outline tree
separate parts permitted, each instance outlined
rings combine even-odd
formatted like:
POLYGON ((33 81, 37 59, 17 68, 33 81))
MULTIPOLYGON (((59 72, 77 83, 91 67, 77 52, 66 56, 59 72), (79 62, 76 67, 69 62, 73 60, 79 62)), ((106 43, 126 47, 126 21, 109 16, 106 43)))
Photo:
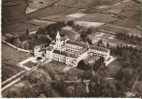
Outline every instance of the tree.
POLYGON ((8 90, 6 97, 16 97, 14 98, 21 97, 37 97, 38 95, 39 94, 35 92, 35 90, 31 84, 31 83, 28 82, 28 81, 24 81, 19 83, 16 85, 21 84, 23 85, 21 86, 14 86, 8 90))
POLYGON ((97 43, 98 46, 103 46, 103 41, 101 40, 100 39, 97 43))
POLYGON ((45 34, 46 33, 46 29, 42 27, 39 27, 36 33, 37 34, 45 34))
POLYGON ((25 40, 27 41, 23 41, 21 45, 21 48, 28 49, 26 50, 30 49, 30 44, 29 40, 25 40))
POLYGON ((102 56, 100 59, 96 61, 93 67, 93 70, 96 71, 103 65, 104 65, 104 58, 102 56))
POLYGON ((98 75, 95 75, 91 80, 89 84, 89 89, 90 91, 89 96, 92 97, 100 97, 102 94, 101 89, 102 91, 102 86, 100 86, 102 78, 98 75))
POLYGON ((67 25, 73 27, 74 25, 74 21, 73 20, 69 20, 67 23, 67 25))
POLYGON ((81 76, 81 79, 84 80, 89 80, 93 77, 92 72, 91 70, 87 70, 83 72, 81 76))
POLYGON ((22 42, 19 38, 15 38, 13 41, 13 44, 18 47, 21 47, 22 42))
POLYGON ((17 37, 9 33, 6 33, 4 36, 6 37, 6 41, 12 43, 13 43, 13 42, 17 37))
POLYGON ((78 68, 83 70, 87 70, 91 69, 89 65, 85 64, 84 60, 81 60, 78 64, 77 68, 78 66, 78 68))
POLYGON ((96 76, 92 78, 90 83, 89 86, 90 93, 89 94, 90 97, 118 97, 123 96, 124 98, 123 92, 125 92, 119 89, 120 87, 118 89, 118 82, 116 80, 112 79, 107 79, 103 77, 101 77, 101 76, 97 74, 96 76))
POLYGON ((92 34, 92 29, 90 28, 88 28, 86 32, 88 34, 92 34))

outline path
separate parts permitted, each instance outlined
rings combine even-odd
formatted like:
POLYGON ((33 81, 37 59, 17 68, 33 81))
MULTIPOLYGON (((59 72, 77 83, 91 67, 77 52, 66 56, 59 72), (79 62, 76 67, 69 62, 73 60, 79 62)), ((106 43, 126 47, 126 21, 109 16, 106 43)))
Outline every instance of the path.
POLYGON ((2 40, 2 42, 15 49, 22 52, 31 53, 31 51, 30 50, 26 50, 18 47, 4 40, 2 40))
POLYGON ((6 86, 2 87, 1 92, 5 91, 7 89, 15 84, 21 80, 21 77, 18 78, 14 80, 8 84, 6 86))
POLYGON ((5 83, 2 84, 6 86, 2 87, 2 92, 6 90, 9 88, 20 81, 21 81, 22 76, 26 71, 32 72, 33 71, 39 68, 39 66, 43 65, 43 64, 51 62, 51 60, 48 60, 48 61, 42 63, 39 63, 33 67, 35 67, 29 68, 24 65, 26 62, 32 61, 34 58, 33 57, 29 57, 29 58, 19 63, 19 66, 22 66, 26 71, 23 71, 20 73, 13 76, 11 78, 9 78, 9 80, 5 81, 5 83), (11 82, 10 81, 11 81, 11 82), (9 83, 10 82, 10 83, 9 83), (5 84, 6 84, 6 85, 5 84))
POLYGON ((3 82, 2 83, 2 88, 4 86, 15 79, 16 78, 18 77, 26 71, 22 71, 18 73, 8 79, 3 82))
POLYGON ((107 66, 118 58, 111 56, 110 55, 110 59, 107 61, 105 61, 105 65, 107 66))
POLYGON ((35 59, 33 58, 35 57, 30 57, 26 59, 25 60, 20 62, 19 64, 18 62, 18 66, 22 67, 23 68, 28 71, 31 69, 29 67, 24 65, 24 64, 29 62, 35 59))

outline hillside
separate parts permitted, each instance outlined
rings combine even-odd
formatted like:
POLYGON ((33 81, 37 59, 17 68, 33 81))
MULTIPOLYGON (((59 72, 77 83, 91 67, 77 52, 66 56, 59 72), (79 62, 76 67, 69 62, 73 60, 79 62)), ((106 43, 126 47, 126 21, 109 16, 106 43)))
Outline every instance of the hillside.
POLYGON ((52 5, 46 7, 38 10, 27 15, 31 19, 38 19, 41 21, 43 21, 44 19, 45 22, 50 20, 51 21, 62 21, 67 20, 72 18, 67 18, 68 15, 79 13, 84 14, 83 16, 75 19, 75 20, 99 22, 107 23, 124 27, 133 28, 138 28, 136 27, 140 25, 141 16, 140 18, 140 7, 139 3, 135 2, 135 0, 96 0, 56 0, 59 2, 52 2, 52 5))
MULTIPOLYGON (((3 21, 2 28, 3 32, 7 33, 12 33, 19 34, 24 33, 27 28, 31 31, 38 30, 36 29, 44 24, 42 23, 47 23, 45 24, 52 23, 49 21, 62 21, 66 20, 68 15, 78 13, 82 13, 86 15, 77 19, 77 20, 86 21, 101 22, 106 23, 110 23, 114 25, 123 26, 123 27, 136 28, 139 24, 140 26, 140 6, 138 2, 137 1, 139 0, 30 0, 27 2, 22 2, 18 4, 20 5, 15 6, 5 7, 3 2, 3 16, 3 21), (38 24, 35 23, 35 20, 37 20, 38 24), (27 15, 26 14, 27 10, 29 11, 27 15), (15 10, 15 9, 20 9, 16 11, 15 10), (27 4, 29 6, 26 8, 27 4), (34 22, 31 21, 34 20, 34 22)), ((6 0, 2 0, 5 1, 5 4, 10 4, 6 2, 20 2, 18 1, 6 0)), ((11 3, 14 4, 16 3, 11 3)))
POLYGON ((111 5, 121 0, 114 0, 116 1, 112 0, 54 0, 54 3, 52 0, 48 0, 48 2, 51 4, 49 5, 43 9, 39 9, 38 11, 33 12, 28 15, 29 16, 33 18, 36 17, 46 16, 60 14, 64 14, 71 13, 79 11, 83 11, 89 8, 93 8, 100 5, 111 5))
POLYGON ((25 13, 25 9, 26 9, 28 5, 27 1, 29 0, 2 0, 2 33, 11 33, 18 34, 16 33, 20 34, 25 32, 27 28, 27 18, 25 13))

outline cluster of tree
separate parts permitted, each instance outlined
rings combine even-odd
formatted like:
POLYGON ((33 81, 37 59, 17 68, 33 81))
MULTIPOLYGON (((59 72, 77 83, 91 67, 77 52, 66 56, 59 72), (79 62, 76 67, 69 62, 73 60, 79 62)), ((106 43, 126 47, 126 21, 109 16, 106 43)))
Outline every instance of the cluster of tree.
POLYGON ((105 66, 104 62, 104 58, 102 56, 101 58, 97 60, 93 66, 93 70, 96 71, 101 67, 99 66, 103 66, 101 65, 105 66))
MULTIPOLYGON (((55 39, 57 31, 61 31, 61 28, 65 26, 66 24, 63 22, 58 22, 51 24, 45 27, 41 28, 38 29, 36 34, 41 34, 48 35, 53 39, 55 39)), ((63 35, 63 34, 62 33, 62 35, 63 35)))
POLYGON ((66 25, 71 27, 75 27, 75 24, 73 20, 68 20, 70 21, 67 21, 66 25))
POLYGON ((135 49, 130 47, 120 47, 118 48, 114 48, 112 49, 112 53, 118 56, 118 60, 119 60, 122 66, 121 70, 120 70, 116 76, 116 79, 120 81, 122 81, 120 82, 124 85, 125 89, 129 89, 130 92, 131 90, 133 85, 136 80, 137 77, 140 76, 137 80, 138 81, 142 81, 142 62, 141 64, 142 58, 142 50, 135 49))
POLYGON ((8 33, 4 35, 6 39, 5 40, 10 43, 16 45, 18 47, 26 49, 31 49, 32 47, 32 43, 29 35, 29 31, 27 30, 24 34, 18 35, 10 34, 8 33))
MULTIPOLYGON (((109 96, 107 95, 111 93, 112 94, 114 94, 108 90, 112 90, 107 88, 109 87, 107 87, 108 85, 105 86, 104 84, 106 84, 102 81, 103 82, 99 85, 96 85, 96 81, 99 82, 98 80, 101 80, 99 79, 104 80, 105 74, 104 74, 106 67, 105 69, 104 58, 102 57, 94 63, 92 64, 85 64, 85 62, 84 61, 80 61, 78 65, 78 68, 83 70, 83 72, 80 76, 79 74, 79 79, 83 80, 81 81, 86 80, 90 80, 88 88, 89 88, 89 92, 90 93, 86 92, 83 93, 81 88, 78 92, 79 92, 83 95, 81 96, 88 97, 99 97, 106 96, 104 97, 109 96), (106 89, 106 92, 102 92, 103 90, 105 91, 106 89), (95 79, 98 78, 97 80, 95 79)), ((78 90, 75 86, 75 89, 74 90, 78 90)), ((82 84, 80 81, 80 85, 82 84)), ((77 96, 77 94, 74 95, 77 96)), ((107 81, 106 83, 108 83, 107 81)), ((82 87, 84 87, 83 85, 82 87)), ((73 91, 75 92, 77 91, 73 91)), ((113 95, 111 95, 109 95, 111 96, 113 95)))
POLYGON ((47 75, 44 71, 40 69, 41 70, 36 70, 31 72, 27 72, 24 76, 23 75, 22 82, 18 82, 22 84, 23 85, 18 87, 17 88, 18 84, 10 88, 7 92, 5 96, 6 97, 33 97, 31 98, 36 97, 40 97, 41 95, 45 97, 53 97, 55 94, 53 88, 51 87, 50 80, 47 75))
POLYGON ((83 42, 89 42, 87 43, 92 44, 92 42, 89 38, 88 35, 91 34, 92 34, 92 28, 84 28, 84 27, 77 24, 74 24, 76 23, 72 20, 71 20, 67 22, 66 25, 71 27, 77 32, 80 34, 80 37, 83 42))
POLYGON ((85 63, 84 60, 81 60, 78 64, 77 68, 84 70, 84 71, 91 70, 97 71, 101 65, 104 65, 104 59, 105 58, 101 57, 99 59, 95 61, 91 64, 85 63))
POLYGON ((120 82, 117 81, 113 79, 108 79, 108 80, 103 77, 100 77, 102 76, 96 74, 91 80, 90 84, 89 85, 90 93, 87 95, 90 97, 124 97, 124 93, 123 88, 120 82))
POLYGON ((52 78, 52 82, 53 81, 51 84, 55 90, 56 89, 59 92, 61 96, 68 97, 84 97, 86 95, 86 91, 84 89, 85 85, 81 82, 83 81, 78 81, 84 74, 84 72, 79 70, 80 69, 73 68, 75 69, 68 71, 70 72, 63 73, 59 73, 52 68, 52 67, 50 68, 46 66, 47 67, 42 67, 47 70, 49 74, 52 78))
MULTIPOLYGON (((101 60, 94 64, 95 76, 94 75, 90 75, 91 79, 92 78, 90 83, 89 86, 90 93, 86 96, 93 97, 126 97, 126 92, 132 92, 136 82, 142 81, 142 62, 141 64, 142 58, 142 51, 137 49, 135 49, 131 47, 119 47, 115 48, 112 48, 112 54, 118 57, 118 61, 121 63, 122 67, 116 74, 117 75, 114 75, 112 79, 107 79, 107 67, 106 67, 101 63, 103 63, 101 60)), ((140 93, 136 95, 139 96, 141 96, 141 93, 140 93)), ((90 74, 86 72, 85 75, 90 74)), ((138 93, 137 91, 136 93, 138 93)))
POLYGON ((61 28, 65 25, 64 22, 56 22, 58 23, 54 23, 49 25, 45 27, 40 27, 35 34, 29 35, 30 44, 32 45, 32 49, 35 45, 46 44, 48 45, 51 41, 55 39, 57 31, 61 31, 61 28))
POLYGON ((4 36, 6 37, 6 41, 7 41, 17 46, 18 47, 20 47, 26 49, 33 49, 34 46, 37 45, 46 43, 49 44, 51 40, 55 39, 57 31, 60 31, 63 26, 65 26, 64 22, 58 22, 56 23, 48 25, 50 26, 43 27, 45 28, 40 27, 35 34, 30 34, 29 36, 29 30, 27 29, 25 33, 20 35, 5 34, 4 36))
MULTIPOLYGON (((18 47, 20 47, 26 49, 34 49, 32 48, 36 45, 42 44, 46 44, 44 43, 48 44, 53 40, 55 39, 56 35, 57 32, 60 31, 61 31, 62 27, 69 26, 73 28, 78 32, 80 33, 81 40, 84 42, 89 42, 87 43, 92 44, 92 42, 88 37, 88 35, 92 33, 92 29, 91 28, 85 29, 84 28, 80 26, 75 24, 74 21, 70 20, 71 21, 64 22, 60 21, 62 22, 57 22, 49 25, 45 27, 40 27, 35 34, 30 34, 29 36, 29 30, 26 30, 25 34, 20 35, 16 36, 17 35, 11 35, 9 34, 5 35, 6 39, 6 41, 7 41, 17 46, 18 47)), ((61 32, 61 35, 64 36, 65 34, 61 32)))
MULTIPOLYGON (((125 89, 123 88, 125 88, 121 82, 114 78, 115 79, 111 78, 113 79, 107 79, 107 70, 106 72, 107 67, 105 67, 105 64, 103 62, 103 58, 102 58, 95 64, 93 64, 93 68, 88 70, 86 70, 81 74, 79 78, 83 80, 90 80, 89 84, 88 88, 89 86, 89 93, 85 92, 87 93, 82 92, 82 89, 80 88, 77 94, 76 92, 75 94, 76 90, 78 90, 77 87, 74 87, 74 92, 73 90, 74 94, 72 95, 77 96, 78 96, 78 93, 81 93, 81 96, 88 97, 122 97, 126 96, 124 95, 125 89), (95 71, 95 74, 93 74, 92 69, 95 71)), ((80 82, 79 84, 81 85, 82 83, 80 82)), ((82 88, 84 87, 83 85, 82 88)))
POLYGON ((65 81, 60 80, 62 81, 57 81, 53 83, 52 84, 53 88, 54 88, 58 91, 59 91, 62 96, 65 97, 82 97, 86 96, 86 91, 84 90, 85 88, 84 84, 80 81, 80 82, 75 81, 71 80, 63 80, 65 81))
MULTIPOLYGON (((93 75, 92 76, 91 71, 87 70, 84 74, 84 77, 82 74, 82 79, 86 78, 91 80, 91 82, 89 84, 89 88, 90 92, 86 95, 89 97, 128 97, 126 96, 126 92, 128 92, 137 93, 137 96, 141 96, 141 93, 135 92, 133 92, 133 90, 135 87, 135 83, 141 81, 142 81, 142 62, 141 64, 142 58, 142 51, 137 49, 135 49, 131 47, 118 47, 116 48, 112 48, 112 51, 113 55, 117 56, 121 66, 122 66, 120 70, 110 79, 107 76, 107 66, 106 68, 104 64, 103 66, 103 59, 101 59, 94 64, 93 67, 94 72, 95 70, 95 75, 93 75), (88 75, 90 76, 87 76, 88 75)), ((86 65, 82 62, 80 62, 80 67, 86 65)))
POLYGON ((107 68, 104 63, 104 59, 102 58, 99 59, 99 60, 94 63, 96 64, 91 65, 94 67, 90 70, 84 71, 85 72, 81 75, 81 79, 88 79, 90 80, 89 85, 89 93, 86 94, 87 97, 123 97, 125 96, 124 92, 125 94, 125 88, 121 82, 122 81, 119 81, 113 77, 112 78, 108 76, 107 72, 108 74, 107 68), (96 72, 93 72, 96 74, 93 74, 92 70, 96 72))
POLYGON ((116 38, 120 40, 124 40, 126 42, 134 44, 138 44, 141 45, 142 43, 142 38, 140 37, 135 36, 133 35, 129 35, 125 33, 118 33, 117 35, 116 33, 116 38))
POLYGON ((91 34, 92 34, 92 32, 91 28, 89 28, 81 31, 80 32, 80 36, 83 42, 88 42, 90 44, 92 44, 91 38, 90 40, 88 36, 91 34))
POLYGON ((91 68, 91 66, 90 66, 83 61, 85 60, 81 60, 78 64, 77 68, 84 70, 90 70, 91 68))

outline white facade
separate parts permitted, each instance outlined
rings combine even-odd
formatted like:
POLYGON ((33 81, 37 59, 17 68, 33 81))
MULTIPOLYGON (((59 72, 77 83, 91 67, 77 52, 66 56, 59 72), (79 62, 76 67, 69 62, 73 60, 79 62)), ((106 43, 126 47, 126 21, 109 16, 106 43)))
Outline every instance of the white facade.
POLYGON ((43 52, 41 51, 41 47, 40 46, 36 46, 34 49, 34 55, 37 57, 42 57, 43 52))
POLYGON ((92 53, 98 55, 96 56, 101 56, 105 58, 105 57, 110 56, 110 50, 109 50, 106 52, 94 49, 90 49, 89 48, 88 53, 92 53))
POLYGON ((46 52, 45 56, 48 60, 48 58, 51 59, 53 58, 53 54, 52 51, 53 53, 52 49, 50 52, 50 50, 46 50, 46 52))

